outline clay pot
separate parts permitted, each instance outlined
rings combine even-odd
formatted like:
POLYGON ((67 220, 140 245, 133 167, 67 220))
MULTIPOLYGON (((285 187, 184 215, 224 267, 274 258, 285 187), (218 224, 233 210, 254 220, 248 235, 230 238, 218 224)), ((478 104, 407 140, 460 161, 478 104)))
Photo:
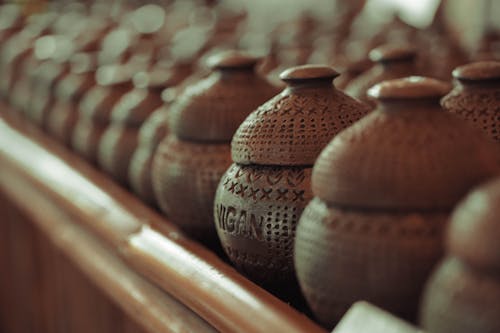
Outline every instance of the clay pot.
POLYGON ((0 6, 0 46, 11 37, 15 34, 19 32, 22 28, 24 24, 24 19, 21 10, 21 6, 14 4, 4 4, 0 6))
POLYGON ((129 165, 133 154, 138 144, 139 129, 144 122, 151 114, 155 110, 163 104, 161 93, 165 88, 179 84, 185 77, 171 75, 172 70, 153 68, 151 70, 139 73, 134 76, 134 82, 135 88, 121 97, 114 107, 111 114, 111 122, 103 136, 99 145, 98 160, 100 167, 109 173, 117 180, 123 184, 128 184, 129 165))
POLYGON ((2 80, 0 80, 0 97, 9 101, 11 96, 14 83, 23 77, 27 73, 23 72, 24 62, 33 57, 34 57, 34 42, 37 37, 48 34, 51 30, 51 25, 57 16, 53 11, 48 13, 32 15, 27 20, 27 24, 18 32, 11 36, 2 47, 0 57, 0 73, 2 73, 2 80))
POLYGON ((20 62, 19 75, 19 79, 12 84, 8 98, 9 104, 24 114, 27 114, 30 107, 31 100, 30 96, 31 96, 33 90, 32 85, 32 79, 39 67, 40 61, 33 56, 26 56, 25 61, 20 62))
POLYGON ((458 206, 453 215, 447 232, 447 257, 436 270, 428 282, 423 298, 421 309, 421 324, 429 333, 445 333, 480 332, 491 333, 500 331, 500 318, 498 314, 500 310, 500 251, 498 239, 500 208, 500 178, 481 187, 472 193, 458 206))
POLYGON ((159 144, 169 133, 168 123, 169 107, 162 105, 147 118, 139 130, 138 139, 138 146, 135 151, 130 162, 129 173, 129 183, 134 191, 145 201, 152 205, 156 205, 151 176, 152 161, 157 148, 159 144))
POLYGON ((29 105, 26 111, 28 117, 43 128, 47 128, 49 116, 55 102, 55 87, 57 83, 62 78, 69 72, 69 64, 58 63, 48 60, 40 64, 37 73, 37 75, 31 85, 32 90, 29 105))
POLYGON ((234 162, 221 179, 214 203, 216 228, 223 247, 232 263, 249 278, 288 300, 298 291, 292 259, 295 228, 303 209, 312 196, 310 188, 311 170, 316 157, 333 136, 359 119, 369 111, 368 107, 339 91, 332 84, 332 80, 339 75, 331 67, 306 65, 291 68, 282 73, 280 78, 288 84, 286 89, 251 113, 235 133, 232 143, 232 157, 234 162))
POLYGON ((213 201, 216 189, 220 179, 231 163, 230 148, 230 141, 238 126, 252 110, 276 94, 277 90, 254 71, 258 58, 234 51, 227 51, 211 57, 209 62, 213 70, 211 75, 186 89, 172 106, 170 122, 172 134, 161 142, 154 157, 152 173, 154 191, 159 205, 171 220, 192 236, 207 244, 218 243, 213 222, 213 201))
POLYGON ((449 213, 458 200, 471 188, 498 172, 498 161, 495 156, 496 147, 464 121, 440 108, 439 99, 449 91, 449 84, 429 78, 411 77, 381 83, 372 88, 369 93, 380 102, 377 109, 334 138, 322 152, 315 164, 312 175, 312 190, 315 197, 304 211, 297 228, 295 248, 295 267, 302 290, 311 308, 320 322, 330 328, 353 303, 359 300, 366 300, 410 320, 414 321, 420 292, 431 270, 442 255, 442 231, 449 213))
POLYGON ((354 61, 346 64, 339 77, 336 79, 335 84, 336 87, 341 90, 345 89, 350 82, 368 70, 372 67, 372 61, 367 58, 354 61))
POLYGON ((345 92, 351 96, 371 104, 374 107, 376 102, 367 95, 367 90, 377 83, 387 80, 395 79, 417 74, 416 59, 417 53, 412 47, 406 46, 388 44, 374 49, 369 53, 370 60, 376 64, 370 69, 351 81, 345 88, 345 92))
POLYGON ((99 68, 96 74, 96 80, 98 84, 92 87, 82 98, 79 108, 79 114, 77 123, 72 136, 72 146, 74 150, 83 156, 92 163, 96 163, 99 143, 101 138, 111 121, 111 113, 115 104, 119 101, 120 98, 133 88, 132 77, 130 73, 123 66, 117 65, 110 65, 99 68))
POLYGON ((457 83, 454 89, 447 95, 443 99, 441 103, 444 109, 460 116, 478 128, 482 129, 486 135, 498 142, 500 141, 500 62, 490 61, 472 63, 457 68, 453 71, 453 75, 457 83))
POLYGON ((71 58, 71 72, 55 84, 55 103, 51 111, 48 116, 47 125, 47 131, 66 145, 70 146, 73 132, 78 120, 78 106, 81 100, 88 90, 95 85, 96 55, 94 54, 78 53, 71 58))

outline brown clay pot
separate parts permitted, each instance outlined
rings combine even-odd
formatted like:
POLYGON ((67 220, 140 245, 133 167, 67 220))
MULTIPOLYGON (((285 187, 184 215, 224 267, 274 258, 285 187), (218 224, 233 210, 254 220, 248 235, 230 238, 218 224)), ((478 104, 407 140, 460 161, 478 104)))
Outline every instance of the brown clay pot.
POLYGON ((496 179, 473 192, 458 206, 453 215, 447 232, 447 257, 436 270, 427 284, 421 307, 421 324, 429 333, 451 333, 480 332, 491 333, 500 331, 500 318, 498 314, 500 310, 500 249, 498 239, 498 233, 500 226, 500 179, 496 179))
POLYGON ((304 207, 312 197, 310 188, 311 170, 316 157, 333 136, 359 119, 368 112, 369 108, 333 87, 332 80, 339 74, 331 68, 324 66, 305 65, 286 70, 280 76, 289 86, 248 116, 233 137, 232 146, 232 157, 234 162, 222 178, 218 188, 214 204, 216 229, 223 247, 233 264, 251 279, 283 297, 290 299, 298 290, 293 267, 293 245, 296 225, 304 207))
POLYGON ((138 144, 139 129, 144 122, 163 102, 161 96, 162 90, 166 88, 170 85, 175 85, 179 82, 169 82, 167 73, 163 72, 161 76, 161 80, 153 80, 153 74, 159 74, 153 70, 150 72, 142 72, 135 76, 134 82, 135 88, 126 94, 117 102, 112 111, 111 119, 111 123, 100 141, 98 157, 98 164, 120 182, 124 184, 128 183, 129 165, 133 154, 138 144))
POLYGON ((335 80, 335 85, 339 90, 344 90, 350 82, 371 68, 373 63, 370 59, 366 58, 362 59, 348 63, 343 67, 345 67, 341 72, 340 76, 335 80))
POLYGON ((458 200, 471 188, 498 172, 499 163, 495 156, 496 147, 466 122, 440 108, 439 99, 449 91, 449 84, 429 78, 412 77, 382 82, 369 91, 380 103, 377 109, 334 138, 322 152, 314 166, 312 177, 312 188, 315 198, 304 211, 297 228, 295 248, 295 266, 301 287, 311 308, 321 323, 330 328, 353 303, 359 300, 365 300, 414 321, 420 292, 431 270, 442 255, 442 231, 449 213, 458 200))
POLYGON ((159 143, 169 134, 168 121, 169 110, 166 106, 162 105, 147 118, 139 130, 138 139, 138 146, 135 151, 130 162, 129 173, 129 183, 136 194, 138 194, 143 200, 152 205, 156 205, 151 176, 152 161, 159 143))
POLYGON ((411 47, 394 44, 389 44, 373 49, 369 54, 370 60, 376 64, 373 67, 348 83, 344 91, 351 96, 369 103, 375 107, 375 101, 368 96, 367 92, 369 88, 378 83, 387 80, 395 79, 417 74, 416 60, 417 52, 411 47))
POLYGON ((256 73, 255 69, 258 59, 237 51, 227 51, 211 57, 209 62, 213 70, 211 75, 186 89, 171 107, 170 125, 172 134, 161 142, 154 157, 152 173, 154 191, 159 205, 171 220, 192 236, 208 244, 218 243, 213 222, 213 201, 216 189, 220 179, 231 163, 230 148, 230 141, 237 128, 250 112, 277 93, 277 89, 256 73))
POLYGON ((20 68, 18 69, 20 74, 18 80, 12 83, 10 93, 8 97, 9 103, 11 105, 19 111, 25 114, 28 112, 30 105, 31 100, 30 97, 33 91, 32 86, 32 78, 35 74, 39 68, 40 62, 36 57, 32 56, 27 56, 25 60, 20 63, 20 68))
POLYGON ((33 120, 37 124, 43 128, 47 128, 49 116, 55 102, 55 87, 58 81, 66 75, 69 71, 69 64, 58 63, 48 60, 40 64, 37 73, 38 74, 31 86, 32 88, 29 106, 26 111, 29 118, 33 120))
POLYGON ((94 54, 78 53, 73 56, 71 60, 71 72, 63 78, 56 84, 55 91, 55 104, 48 116, 47 127, 47 131, 66 145, 70 146, 73 132, 78 120, 78 106, 82 98, 90 88, 95 85, 96 55, 94 54))
POLYGON ((37 37, 48 34, 51 30, 51 24, 55 21, 57 14, 53 12, 33 15, 27 19, 27 24, 18 32, 11 36, 2 47, 0 57, 0 73, 2 73, 2 80, 0 80, 0 97, 9 101, 11 96, 14 83, 21 79, 26 73, 22 71, 24 62, 33 57, 34 57, 34 42, 37 37))
POLYGON ((74 150, 83 156, 92 163, 96 163, 99 143, 101 138, 111 121, 111 113, 115 104, 119 101, 120 98, 133 88, 131 75, 122 66, 116 65, 111 65, 99 68, 96 74, 97 84, 87 91, 87 93, 83 96, 79 106, 79 114, 77 123, 72 136, 72 146, 74 150))
POLYGON ((443 99, 441 103, 444 109, 456 114, 468 121, 475 126, 483 130, 485 134, 494 140, 500 143, 500 62, 492 61, 486 61, 473 63, 456 68, 452 73, 457 82, 455 88, 447 95, 443 99))
POLYGON ((11 37, 20 31, 25 23, 23 15, 22 16, 21 6, 13 4, 4 4, 0 6, 0 20, 3 24, 0 24, 0 46, 5 42, 11 37))

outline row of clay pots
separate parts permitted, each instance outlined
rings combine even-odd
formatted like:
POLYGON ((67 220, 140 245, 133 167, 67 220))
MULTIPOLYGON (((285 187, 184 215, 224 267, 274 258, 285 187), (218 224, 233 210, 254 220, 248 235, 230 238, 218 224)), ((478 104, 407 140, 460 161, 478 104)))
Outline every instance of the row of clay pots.
MULTIPOLYGON (((374 88, 369 97, 379 101, 380 107, 349 128, 352 123, 368 113, 369 107, 337 91, 331 83, 336 74, 331 68, 320 66, 297 67, 283 72, 282 77, 289 87, 252 112, 236 131, 229 151, 228 139, 238 124, 233 117, 220 117, 226 110, 250 112, 245 106, 249 87, 241 88, 246 81, 230 81, 234 75, 242 75, 245 69, 236 67, 244 61, 241 55, 233 59, 227 58, 222 62, 233 63, 226 77, 235 93, 219 91, 224 74, 218 73, 190 87, 172 107, 171 126, 173 133, 161 142, 153 164, 154 189, 161 207, 171 219, 194 237, 211 245, 215 227, 223 248, 234 265, 248 277, 289 301, 298 294, 293 262, 295 250, 295 270, 304 294, 317 318, 328 327, 335 323, 350 305, 358 299, 366 299, 414 321, 423 285, 442 253, 442 232, 452 208, 471 188, 499 173, 498 147, 465 121, 441 109, 439 100, 451 90, 449 85, 432 79, 414 78, 389 81, 374 88), (338 132, 342 132, 324 149, 313 170, 312 165, 320 152, 338 132), (215 186, 221 177, 212 209, 215 186)), ((470 81, 482 81, 481 87, 492 85, 487 91, 471 90, 483 96, 490 90, 498 93, 498 81, 479 73, 487 67, 492 74, 495 63, 480 63, 457 69, 455 77, 466 71, 470 81)), ((492 112, 497 113, 498 103, 493 103, 492 112)), ((254 92, 259 94, 258 84, 253 84, 254 92)), ((451 111, 461 114, 459 106, 451 111)))
MULTIPOLYGON (((440 109, 439 100, 450 89, 445 83, 425 78, 400 79, 383 83, 366 92, 375 82, 413 75, 415 52, 407 49, 385 47, 374 51, 370 57, 379 64, 346 85, 347 91, 374 106, 377 100, 380 106, 369 114, 370 107, 337 90, 331 81, 339 74, 327 66, 305 66, 292 68, 280 74, 287 87, 281 92, 255 72, 256 58, 243 53, 227 52, 211 58, 212 74, 190 86, 168 107, 162 106, 161 89, 179 84, 190 73, 175 65, 168 69, 181 71, 179 75, 162 75, 158 81, 154 74, 162 71, 152 62, 119 64, 98 68, 88 53, 81 56, 82 66, 77 61, 58 64, 46 61, 26 68, 39 68, 35 77, 23 85, 14 79, 6 86, 15 92, 17 83, 34 90, 37 98, 25 109, 32 118, 124 184, 129 183, 150 202, 156 201, 171 221, 177 224, 190 235, 211 246, 219 242, 234 265, 248 277, 289 301, 300 302, 299 286, 314 314, 326 326, 331 327, 355 300, 365 299, 407 318, 414 319, 422 287, 432 268, 442 255, 442 233, 452 208, 471 188, 499 173, 498 147, 460 119, 440 109), (131 72, 146 71, 134 78, 131 72)), ((499 63, 487 62, 462 67, 453 72, 458 84, 442 101, 444 108, 470 121, 498 142, 499 118, 499 63)), ((460 252, 466 245, 459 245, 449 251, 458 258, 462 271, 484 276, 484 267, 460 252)), ((437 322, 432 306, 425 306, 424 325, 431 327, 437 322)), ((486 276, 491 276, 487 261, 486 276)))

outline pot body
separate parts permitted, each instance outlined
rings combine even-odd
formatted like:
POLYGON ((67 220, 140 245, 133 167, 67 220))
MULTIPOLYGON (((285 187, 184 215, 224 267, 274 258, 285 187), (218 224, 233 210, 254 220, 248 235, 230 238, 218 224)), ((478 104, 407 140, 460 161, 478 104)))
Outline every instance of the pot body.
POLYGON ((151 174, 153 158, 159 144, 168 134, 168 113, 163 106, 151 114, 141 127, 139 134, 139 143, 131 159, 128 178, 132 189, 144 200, 150 204, 156 204, 153 188, 151 174))
POLYGON ((278 293, 286 295, 288 291, 295 291, 297 284, 293 264, 293 247, 296 227, 301 214, 308 201, 312 198, 310 186, 312 167, 241 165, 233 163, 222 178, 218 188, 214 204, 214 214, 215 224, 219 238, 226 253, 235 266, 252 280, 278 293))
POLYGON ((218 243, 213 222, 213 204, 217 186, 222 176, 232 162, 229 144, 207 144, 184 141, 170 135, 162 141, 159 145, 154 158, 152 171, 153 187, 158 204, 171 220, 179 226, 189 235, 207 244, 218 243))
POLYGON ((410 320, 414 320, 421 292, 425 282, 434 266, 442 255, 442 232, 448 216, 443 213, 397 213, 370 211, 358 211, 329 207, 318 198, 314 198, 305 209, 298 225, 295 246, 295 267, 302 290, 312 310, 320 322, 331 328, 355 301, 365 300, 410 320))
POLYGON ((442 262, 429 281, 425 292, 423 296, 421 314, 421 323, 426 332, 433 333, 455 333, 476 332, 489 333, 500 332, 500 285, 498 275, 488 275, 474 269, 456 257, 448 257, 442 262))
POLYGON ((78 121, 78 113, 74 104, 69 101, 57 101, 52 109, 52 110, 48 116, 47 123, 47 131, 57 139, 61 142, 68 146, 72 145, 71 144, 71 138, 75 127, 78 121))
POLYGON ((74 73, 70 73, 60 80, 57 84, 55 90, 55 103, 51 111, 48 116, 47 125, 47 131, 52 135, 65 144, 71 146, 71 138, 79 117, 78 105, 85 93, 95 84, 94 73, 89 72, 80 74, 74 73))
POLYGON ((71 144, 72 148, 90 162, 95 164, 97 158, 99 142, 108 125, 107 123, 101 123, 88 118, 86 118, 79 116, 78 120, 73 132, 71 144))
POLYGON ((72 145, 73 149, 93 163, 97 162, 98 147, 101 138, 111 121, 111 112, 115 103, 131 88, 130 84, 121 84, 123 85, 103 86, 97 85, 92 87, 82 98, 79 108, 79 114, 77 123, 72 138, 72 145))
POLYGON ((128 184, 128 175, 130 162, 133 154, 137 146, 138 140, 138 128, 124 126, 120 124, 111 124, 106 129, 99 142, 98 153, 98 163, 100 167, 108 173, 115 179, 122 184, 128 184))
POLYGON ((132 156, 129 168, 128 181, 131 187, 136 194, 140 196, 142 200, 152 205, 156 204, 151 175, 154 152, 148 147, 138 146, 132 156))

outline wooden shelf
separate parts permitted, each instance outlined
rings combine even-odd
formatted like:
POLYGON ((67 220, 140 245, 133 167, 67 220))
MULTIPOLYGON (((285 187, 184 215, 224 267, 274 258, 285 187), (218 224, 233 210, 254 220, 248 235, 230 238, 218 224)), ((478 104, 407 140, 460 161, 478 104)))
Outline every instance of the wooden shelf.
POLYGON ((248 280, 206 248, 184 236, 178 228, 82 159, 3 106, 0 111, 0 190, 36 224, 43 234, 89 277, 96 286, 145 329, 152 332, 175 331, 209 331, 213 329, 226 332, 325 332, 322 328, 305 316, 248 280))

